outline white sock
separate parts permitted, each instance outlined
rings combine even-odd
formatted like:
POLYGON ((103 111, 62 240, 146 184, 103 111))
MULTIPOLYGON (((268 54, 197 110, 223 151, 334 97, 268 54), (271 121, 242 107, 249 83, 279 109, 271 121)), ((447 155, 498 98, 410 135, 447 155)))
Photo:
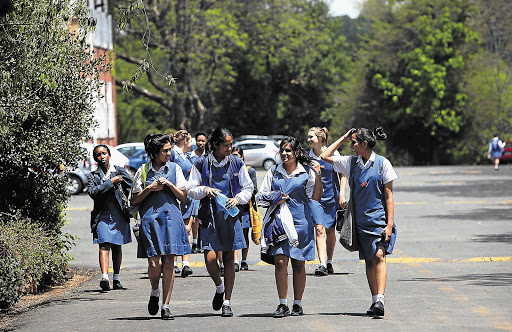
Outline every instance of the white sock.
POLYGON ((376 300, 377 301, 383 302, 381 303, 384 304, 384 295, 380 294, 377 294, 376 297, 377 297, 376 300))
POLYGON ((197 239, 193 239, 192 242, 192 244, 196 244, 197 246, 197 239))
POLYGON ((113 280, 121 281, 120 280, 120 274, 113 274, 113 280))
POLYGON ((373 295, 372 298, 372 304, 377 302, 377 295, 373 295))
POLYGON ((224 268, 224 264, 222 263, 220 263, 219 266, 220 268, 224 268))
POLYGON ((296 304, 300 306, 301 308, 302 306, 302 301, 300 300, 294 300, 294 303, 292 304, 296 305, 296 304))
POLYGON ((244 263, 247 263, 247 260, 243 260, 240 262, 244 263))
POLYGON ((151 292, 151 296, 155 297, 159 297, 160 293, 160 289, 158 288, 155 290, 152 289, 151 292))
POLYGON ((177 267, 178 265, 177 261, 174 262, 174 267, 177 267))
POLYGON ((109 280, 109 274, 108 273, 106 274, 102 274, 102 278, 105 278, 103 279, 109 280))
POLYGON ((162 304, 161 307, 161 309, 167 309, 165 308, 169 309, 169 304, 162 304))
POLYGON ((328 264, 332 264, 333 262, 333 260, 327 260, 326 263, 328 264))
POLYGON ((239 260, 235 260, 234 262, 235 264, 239 264, 239 260))
POLYGON ((182 261, 182 265, 185 266, 189 266, 189 261, 182 261))
POLYGON ((225 291, 224 284, 222 281, 221 284, 217 286, 216 287, 216 292, 219 293, 223 293, 225 291))
POLYGON ((280 299, 280 304, 288 305, 287 304, 287 298, 283 298, 285 299, 280 299))
POLYGON ((326 263, 324 262, 320 262, 320 264, 321 266, 326 267, 326 263))
POLYGON ((231 301, 229 300, 224 300, 223 305, 226 305, 231 306, 231 301))

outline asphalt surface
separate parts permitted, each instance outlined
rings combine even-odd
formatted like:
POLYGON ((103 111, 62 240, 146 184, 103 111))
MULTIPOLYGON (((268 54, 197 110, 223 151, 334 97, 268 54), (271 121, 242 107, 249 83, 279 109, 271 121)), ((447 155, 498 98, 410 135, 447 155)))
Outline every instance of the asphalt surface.
MULTIPOLYGON (((233 318, 224 318, 210 307, 215 288, 204 266, 202 254, 192 255, 193 275, 186 278, 176 277, 170 308, 176 319, 172 321, 164 321, 147 313, 147 304, 150 288, 146 273, 146 261, 136 258, 135 243, 123 246, 124 257, 121 278, 126 290, 101 292, 99 286, 98 250, 89 233, 89 217, 93 202, 85 193, 73 197, 67 211, 69 223, 64 230, 80 238, 71 253, 75 258, 72 267, 98 268, 98 275, 62 296, 24 314, 15 323, 14 329, 21 331, 210 331, 215 330, 276 331, 398 330, 402 331, 461 330, 512 330, 512 185, 512 166, 504 165, 497 172, 490 166, 429 167, 396 167, 399 179, 394 182, 395 218, 398 234, 394 253, 388 257, 388 277, 384 318, 373 318, 365 314, 371 300, 363 264, 356 253, 350 253, 337 245, 335 252, 334 275, 323 277, 313 276, 318 262, 307 264, 307 284, 303 299, 304 316, 276 319, 269 316, 278 304, 273 267, 259 262, 259 248, 251 243, 249 254, 250 270, 237 273, 232 300, 233 318)), ((290 269, 288 302, 294 301, 290 269)), ((265 173, 258 170, 259 182, 265 173)))

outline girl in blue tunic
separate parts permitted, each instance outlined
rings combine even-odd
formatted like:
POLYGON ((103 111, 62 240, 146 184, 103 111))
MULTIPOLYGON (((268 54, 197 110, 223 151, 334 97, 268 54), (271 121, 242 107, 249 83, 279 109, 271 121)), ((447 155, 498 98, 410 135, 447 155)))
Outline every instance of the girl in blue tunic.
MULTIPOLYGON (((315 270, 315 274, 319 276, 326 276, 334 273, 332 262, 336 241, 335 224, 336 210, 340 208, 345 209, 346 205, 345 195, 346 177, 334 171, 332 165, 320 159, 320 154, 327 148, 323 145, 328 143, 328 132, 327 128, 312 127, 309 131, 307 141, 310 147, 309 156, 321 165, 323 192, 322 198, 320 202, 323 210, 322 217, 315 221, 316 241, 318 255, 320 262, 320 266, 315 270)), ((339 152, 335 151, 333 156, 339 156, 339 152)))
MULTIPOLYGON (((305 153, 298 140, 293 137, 285 137, 280 144, 280 156, 283 163, 269 169, 258 192, 257 199, 260 205, 265 205, 266 198, 277 192, 282 197, 273 200, 277 206, 286 203, 291 213, 293 226, 298 236, 298 244, 294 246, 290 245, 289 237, 276 242, 268 247, 267 254, 272 256, 275 267, 276 284, 280 303, 273 313, 273 317, 284 317, 290 315, 303 315, 302 300, 306 282, 305 260, 315 260, 315 243, 313 213, 314 202, 319 207, 319 202, 322 196, 322 186, 320 165, 314 161, 305 153), (287 304, 288 278, 287 266, 290 258, 293 272, 294 302, 291 313, 287 304)), ((268 230, 270 223, 262 226, 264 230, 268 230)))
POLYGON ((201 199, 199 214, 201 222, 199 230, 199 239, 200 245, 204 252, 205 263, 209 274, 216 286, 216 291, 212 304, 214 310, 222 309, 222 316, 229 317, 233 315, 230 301, 235 279, 234 251, 246 247, 239 215, 231 216, 226 210, 241 204, 247 204, 251 198, 253 186, 244 163, 240 158, 231 155, 232 145, 232 134, 226 129, 216 128, 209 138, 206 147, 206 155, 197 159, 193 166, 188 185, 188 194, 194 199, 201 199), (224 277, 224 282, 222 282, 219 266, 217 262, 217 251, 222 251, 225 268, 224 277), (226 209, 219 204, 219 192, 227 197, 226 209))
POLYGON ((365 128, 351 129, 323 152, 320 157, 326 161, 334 164, 334 169, 343 173, 348 177, 353 167, 353 178, 354 188, 352 188, 353 195, 350 199, 354 201, 354 215, 360 249, 359 258, 365 260, 367 281, 372 295, 372 304, 366 314, 384 316, 384 295, 387 276, 386 255, 392 253, 396 237, 396 228, 394 224, 394 204, 392 190, 393 181, 398 178, 390 162, 385 158, 376 154, 373 149, 377 140, 386 140, 386 135, 381 127, 378 127, 373 132, 365 128), (355 156, 330 156, 347 140, 351 140, 351 148, 355 156))
POLYGON ((190 246, 185 226, 183 222, 178 200, 182 203, 187 203, 186 193, 182 190, 187 186, 180 166, 169 161, 172 147, 172 138, 165 134, 149 134, 144 141, 145 149, 151 163, 141 166, 135 175, 131 201, 132 205, 139 205, 139 214, 141 218, 141 224, 138 257, 148 257, 148 274, 152 289, 147 309, 152 316, 158 314, 160 293, 159 286, 160 277, 163 270, 162 282, 163 294, 161 313, 161 319, 174 319, 169 309, 169 304, 174 281, 174 274, 173 263, 175 255, 184 255, 190 253, 190 246), (146 176, 143 183, 143 168, 146 176))
POLYGON ((100 286, 104 292, 110 290, 108 271, 109 263, 109 253, 112 249, 113 272, 114 270, 112 289, 124 289, 120 281, 120 269, 122 261, 122 252, 121 245, 131 242, 131 236, 129 222, 129 218, 122 210, 122 195, 128 196, 132 184, 132 180, 124 168, 110 164, 110 150, 108 146, 100 144, 96 146, 93 151, 93 158, 98 164, 98 168, 90 173, 88 177, 88 194, 94 201, 94 208, 91 214, 91 227, 93 235, 93 244, 99 244, 99 259, 102 278, 100 282, 100 286))

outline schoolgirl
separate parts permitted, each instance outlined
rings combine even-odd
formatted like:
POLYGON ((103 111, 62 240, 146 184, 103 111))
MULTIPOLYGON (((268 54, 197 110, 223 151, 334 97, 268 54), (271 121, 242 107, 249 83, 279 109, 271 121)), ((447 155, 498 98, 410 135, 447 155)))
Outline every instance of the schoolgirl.
MULTIPOLYGON (((311 149, 308 154, 312 159, 317 161, 321 166, 323 193, 322 198, 320 202, 323 209, 323 213, 322 217, 315 220, 316 242, 318 255, 320 262, 320 266, 316 268, 315 274, 319 276, 326 276, 335 272, 332 263, 333 255, 336 242, 335 222, 336 212, 338 208, 346 208, 345 192, 346 182, 346 177, 334 171, 332 165, 320 159, 320 154, 326 149, 325 145, 328 141, 328 132, 327 128, 312 127, 308 132, 307 142, 311 149)), ((340 155, 336 150, 333 155, 340 155)))
POLYGON ((100 286, 103 291, 109 291, 110 289, 108 270, 109 266, 109 252, 112 251, 113 271, 113 279, 112 288, 115 290, 120 289, 124 289, 120 281, 120 269, 122 261, 122 252, 121 245, 132 242, 129 223, 129 217, 122 210, 122 196, 127 197, 130 191, 132 184, 132 180, 124 168, 110 164, 110 148, 106 145, 101 144, 96 146, 93 151, 93 158, 98 164, 98 168, 92 171, 88 176, 88 194, 94 201, 94 207, 91 213, 91 231, 93 234, 93 243, 99 245, 99 260, 102 277, 100 281, 100 286))
POLYGON ((396 237, 396 228, 394 224, 394 205, 392 189, 393 181, 398 177, 391 164, 386 158, 376 154, 373 150, 377 140, 383 140, 387 137, 382 128, 378 127, 373 132, 365 128, 352 129, 327 148, 320 156, 323 160, 333 164, 335 170, 349 176, 353 169, 353 179, 349 179, 353 185, 352 192, 354 196, 350 198, 354 203, 354 214, 359 246, 359 258, 365 260, 367 281, 372 295, 372 306, 366 311, 368 315, 384 316, 384 295, 387 276, 386 255, 391 254, 393 250, 396 237), (332 156, 335 150, 339 149, 342 144, 349 140, 351 141, 351 148, 355 156, 332 156))
POLYGON ((233 316, 231 305, 231 297, 235 278, 234 251, 246 247, 240 220, 240 213, 232 217, 227 210, 241 204, 247 204, 252 196, 253 184, 247 172, 244 162, 239 158, 231 155, 232 145, 232 134, 226 129, 216 128, 209 138, 206 147, 206 155, 202 156, 195 161, 188 184, 188 194, 194 199, 200 199, 199 217, 201 221, 199 229, 199 238, 200 246, 204 251, 205 263, 209 274, 216 286, 216 291, 212 304, 214 310, 222 309, 222 316, 227 317, 233 316), (217 251, 222 251, 225 266, 224 283, 221 278, 219 266, 217 262, 217 251), (223 200, 221 194, 227 196, 225 208, 219 203, 223 200))
POLYGON ((264 231, 264 239, 262 239, 262 251, 265 255, 270 256, 270 262, 275 265, 275 275, 278 295, 280 303, 272 315, 277 318, 291 315, 295 316, 303 315, 302 298, 306 283, 305 261, 315 259, 315 243, 313 215, 318 209, 320 200, 322 196, 322 186, 320 165, 312 160, 303 149, 297 139, 293 137, 285 137, 280 144, 280 155, 282 163, 269 169, 264 178, 256 198, 261 206, 271 205, 265 218, 264 231), (287 303, 288 281, 287 266, 290 258, 293 272, 294 302, 291 313, 287 303), (288 207, 292 220, 283 220, 286 208, 284 206, 288 207), (280 213, 282 224, 276 223, 278 211, 280 213), (285 233, 279 231, 285 228, 285 233))
POLYGON ((162 282, 162 296, 161 319, 175 319, 170 311, 169 306, 174 280, 174 274, 173 263, 175 255, 184 255, 190 253, 190 246, 185 225, 183 222, 178 200, 183 204, 187 202, 187 196, 183 190, 187 185, 180 166, 173 162, 169 162, 173 142, 171 137, 166 134, 148 134, 144 141, 145 149, 151 163, 142 165, 135 174, 131 201, 132 205, 139 205, 139 213, 141 217, 141 226, 138 253, 138 257, 148 258, 148 273, 152 289, 148 306, 149 315, 154 315, 158 314, 160 290, 159 286, 160 276, 163 271, 162 282))

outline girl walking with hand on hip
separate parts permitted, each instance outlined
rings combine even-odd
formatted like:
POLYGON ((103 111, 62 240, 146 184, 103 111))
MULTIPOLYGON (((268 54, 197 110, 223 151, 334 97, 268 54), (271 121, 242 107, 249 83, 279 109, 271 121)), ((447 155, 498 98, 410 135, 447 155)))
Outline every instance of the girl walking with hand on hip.
POLYGON ((143 164, 137 171, 135 175, 131 201, 132 205, 139 205, 139 213, 141 217, 141 223, 140 238, 137 257, 148 259, 148 274, 152 289, 148 306, 149 315, 154 315, 158 314, 160 292, 159 283, 162 271, 162 292, 161 319, 175 319, 170 311, 169 306, 174 280, 174 273, 173 264, 175 255, 185 255, 190 253, 190 246, 186 228, 182 218, 178 200, 184 205, 187 201, 187 195, 185 191, 186 183, 181 167, 175 163, 169 162, 173 142, 171 137, 166 134, 148 134, 144 140, 145 150, 151 161, 147 164, 143 164))
POLYGON ((359 245, 359 259, 365 259, 366 275, 372 298, 372 305, 367 311, 368 315, 384 316, 384 295, 387 276, 386 255, 392 253, 396 237, 396 228, 394 224, 394 205, 392 187, 393 183, 398 177, 391 164, 386 158, 376 154, 373 150, 377 140, 383 140, 387 137, 382 128, 378 127, 373 131, 363 128, 350 130, 327 148, 320 156, 323 160, 333 164, 336 171, 341 172, 348 176, 353 168, 353 185, 352 192, 354 197, 350 197, 354 204, 354 215, 359 245), (355 156, 331 156, 345 141, 350 141, 352 150, 355 156))
MULTIPOLYGON (((323 209, 323 214, 321 218, 315 218, 316 242, 320 266, 315 270, 315 274, 319 276, 324 276, 335 273, 332 262, 336 239, 335 225, 336 211, 339 208, 346 208, 347 203, 345 197, 346 177, 334 171, 332 164, 324 161, 320 158, 320 154, 326 150, 326 145, 328 141, 328 132, 327 128, 312 127, 309 131, 307 141, 310 147, 309 156, 320 164, 322 176, 323 194, 320 202, 323 209)), ((335 151, 333 156, 339 156, 339 152, 335 151)))
POLYGON ((231 297, 235 278, 234 251, 245 248, 246 246, 240 221, 240 214, 227 213, 240 204, 247 204, 252 196, 253 184, 249 176, 244 162, 238 157, 231 155, 232 147, 232 134, 226 129, 217 128, 213 132, 207 142, 205 155, 198 158, 193 165, 188 185, 188 194, 194 199, 200 199, 199 218, 201 222, 199 229, 199 238, 200 246, 204 251, 205 262, 208 272, 216 287, 216 291, 212 304, 214 310, 222 309, 222 317, 228 317, 233 316, 231 305, 231 297), (217 260, 217 251, 222 251, 225 269, 223 282, 221 278, 220 270, 217 260), (225 205, 220 203, 227 197, 225 205))

